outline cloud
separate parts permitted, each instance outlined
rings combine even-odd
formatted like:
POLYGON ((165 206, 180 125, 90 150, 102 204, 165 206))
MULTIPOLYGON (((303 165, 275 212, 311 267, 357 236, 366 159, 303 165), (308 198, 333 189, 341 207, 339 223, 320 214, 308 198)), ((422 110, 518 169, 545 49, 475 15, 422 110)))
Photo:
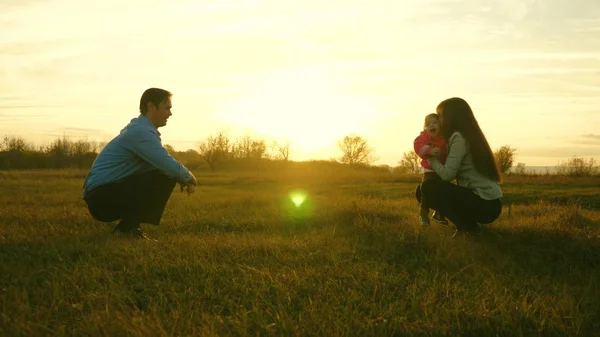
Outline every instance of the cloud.
POLYGON ((600 134, 589 134, 581 136, 582 139, 581 143, 583 144, 594 145, 600 146, 600 134))
POLYGON ((115 136, 101 129, 92 128, 70 127, 62 127, 53 129, 48 132, 44 133, 45 136, 75 138, 84 139, 89 137, 93 139, 101 138, 105 138, 115 136))
MULTIPOLYGON (((14 27, 18 25, 15 18, 18 17, 19 12, 29 9, 34 8, 38 5, 45 3, 50 2, 49 0, 0 0, 0 31, 5 29, 9 29, 14 27)), ((2 40, 0 37, 0 42, 2 40)))
POLYGON ((0 44, 0 53, 3 57, 12 56, 32 55, 37 54, 51 52, 54 54, 62 55, 67 54, 67 55, 72 54, 74 50, 81 48, 82 43, 71 39, 63 38, 65 39, 52 39, 29 41, 7 42, 0 44))
POLYGON ((7 30, 13 26, 13 23, 10 21, 6 20, 2 18, 0 18, 0 29, 7 30))
POLYGON ((16 115, 0 112, 0 125, 5 126, 10 129, 11 123, 19 123, 32 124, 32 125, 44 123, 52 121, 52 116, 41 114, 16 114, 16 115))
POLYGON ((8 14, 11 11, 17 10, 18 9, 25 8, 44 3, 49 2, 49 0, 20 0, 16 1, 10 0, 0 1, 0 13, 4 13, 8 14))
POLYGON ((600 158, 600 141, 596 145, 580 144, 579 145, 575 144, 568 146, 544 147, 522 147, 518 149, 517 157, 534 157, 553 158, 560 159, 572 157, 574 156, 587 158, 590 157, 596 157, 600 158))
POLYGON ((437 28, 439 35, 444 35, 449 44, 455 46, 468 40, 475 43, 474 49, 504 48, 517 49, 533 49, 562 50, 567 43, 573 50, 600 50, 600 41, 597 37, 600 13, 600 3, 596 0, 577 0, 573 1, 557 0, 503 0, 482 2, 478 0, 466 0, 448 1, 428 1, 423 7, 423 13, 412 18, 413 23, 419 24, 426 17, 428 26, 437 28))
POLYGON ((90 134, 99 133, 104 133, 104 131, 100 129, 92 128, 72 127, 65 127, 61 129, 59 129, 67 133, 72 134, 85 134, 92 133, 90 134))
POLYGON ((569 140, 565 142, 571 146, 578 147, 582 146, 591 147, 600 147, 600 134, 585 134, 573 139, 569 140))
POLYGON ((0 94, 0 102, 7 102, 16 101, 20 99, 21 99, 21 97, 14 95, 12 95, 0 94))
MULTIPOLYGON (((14 110, 28 109, 31 108, 43 108, 44 106, 35 105, 15 104, 10 105, 8 104, 0 104, 0 111, 14 110)), ((0 112, 0 116, 2 116, 2 113, 0 112)))
MULTIPOLYGON (((88 70, 87 55, 91 55, 96 47, 89 42, 79 43, 72 39, 56 39, 29 41, 11 42, 0 43, 0 78, 5 80, 0 82, 0 91, 13 95, 20 95, 28 98, 20 101, 30 103, 34 96, 46 95, 52 97, 50 93, 69 86, 77 86, 82 80, 82 75, 88 70), (11 85, 3 86, 3 82, 11 85)), ((0 104, 6 101, 0 97, 0 104)))

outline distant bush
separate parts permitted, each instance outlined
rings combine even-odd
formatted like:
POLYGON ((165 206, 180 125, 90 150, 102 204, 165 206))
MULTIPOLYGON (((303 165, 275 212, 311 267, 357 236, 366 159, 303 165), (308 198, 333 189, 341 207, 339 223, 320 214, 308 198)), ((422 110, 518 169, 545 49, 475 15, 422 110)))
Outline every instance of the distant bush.
POLYGON ((525 163, 520 163, 522 162, 518 163, 514 169, 514 174, 521 175, 525 175, 526 173, 526 167, 525 163))
POLYGON ((35 169, 58 168, 77 168, 90 167, 95 159, 100 145, 94 142, 83 140, 74 141, 64 137, 56 139, 46 146, 40 146, 38 150, 35 150, 35 146, 20 137, 4 137, 0 147, 0 170, 17 169, 35 169))
POLYGON ((421 159, 416 152, 412 151, 404 152, 402 159, 398 162, 398 166, 393 170, 396 172, 401 174, 410 175, 417 175, 423 173, 423 168, 421 165, 421 159))
POLYGON ((509 173, 514 161, 514 157, 517 150, 507 145, 500 147, 500 148, 494 152, 494 155, 500 171, 503 175, 509 173))
POLYGON ((600 174, 600 169, 597 164, 594 158, 591 158, 588 160, 574 156, 568 160, 560 163, 556 168, 556 172, 558 175, 562 175, 578 177, 594 176, 600 174))
POLYGON ((21 137, 15 136, 8 137, 6 135, 0 144, 0 150, 8 152, 26 152, 34 150, 34 145, 28 142, 21 137))
POLYGON ((208 168, 206 163, 196 150, 190 149, 186 151, 175 151, 171 146, 171 150, 169 152, 175 159, 179 161, 190 170, 196 170, 208 168))

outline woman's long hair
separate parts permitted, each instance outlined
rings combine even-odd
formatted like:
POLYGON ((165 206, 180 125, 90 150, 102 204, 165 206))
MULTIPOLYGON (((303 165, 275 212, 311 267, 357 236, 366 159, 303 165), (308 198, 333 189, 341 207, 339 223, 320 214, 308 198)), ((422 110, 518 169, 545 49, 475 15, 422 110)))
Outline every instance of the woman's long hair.
POLYGON ((468 103, 462 98, 455 97, 444 100, 437 106, 437 112, 440 116, 440 122, 443 136, 448 140, 453 133, 457 131, 461 133, 469 145, 470 151, 472 155, 475 168, 481 174, 497 182, 501 182, 502 179, 500 171, 492 151, 486 139, 475 118, 472 110, 468 103))

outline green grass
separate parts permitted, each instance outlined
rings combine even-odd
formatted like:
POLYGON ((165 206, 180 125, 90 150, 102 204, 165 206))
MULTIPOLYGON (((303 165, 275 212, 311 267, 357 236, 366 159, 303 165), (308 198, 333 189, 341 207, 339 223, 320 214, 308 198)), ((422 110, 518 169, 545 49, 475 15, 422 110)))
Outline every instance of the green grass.
POLYGON ((412 195, 419 178, 401 177, 381 172, 357 171, 320 171, 307 165, 268 172, 197 173, 200 185, 191 198, 175 189, 165 212, 162 225, 142 227, 158 243, 115 238, 109 234, 111 226, 91 219, 80 197, 84 171, 0 171, 0 336, 79 335, 105 336, 204 335, 289 335, 356 336, 419 335, 527 336, 536 335, 596 335, 600 329, 600 178, 509 177, 502 187, 506 194, 504 214, 481 235, 452 237, 454 230, 435 225, 422 229, 417 222, 418 206, 412 195), (305 190, 309 198, 297 209, 287 195, 298 188, 305 190))

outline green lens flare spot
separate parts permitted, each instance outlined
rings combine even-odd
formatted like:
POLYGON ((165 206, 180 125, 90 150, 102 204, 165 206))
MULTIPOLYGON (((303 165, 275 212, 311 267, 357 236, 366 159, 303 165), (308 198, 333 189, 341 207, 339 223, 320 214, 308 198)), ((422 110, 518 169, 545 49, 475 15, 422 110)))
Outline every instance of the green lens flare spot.
POLYGON ((307 197, 305 192, 294 191, 289 194, 290 199, 292 202, 296 207, 300 207, 306 200, 307 197))
POLYGON ((294 204, 296 207, 300 207, 306 199, 305 196, 301 195, 294 195, 296 196, 292 196, 291 199, 294 204))

